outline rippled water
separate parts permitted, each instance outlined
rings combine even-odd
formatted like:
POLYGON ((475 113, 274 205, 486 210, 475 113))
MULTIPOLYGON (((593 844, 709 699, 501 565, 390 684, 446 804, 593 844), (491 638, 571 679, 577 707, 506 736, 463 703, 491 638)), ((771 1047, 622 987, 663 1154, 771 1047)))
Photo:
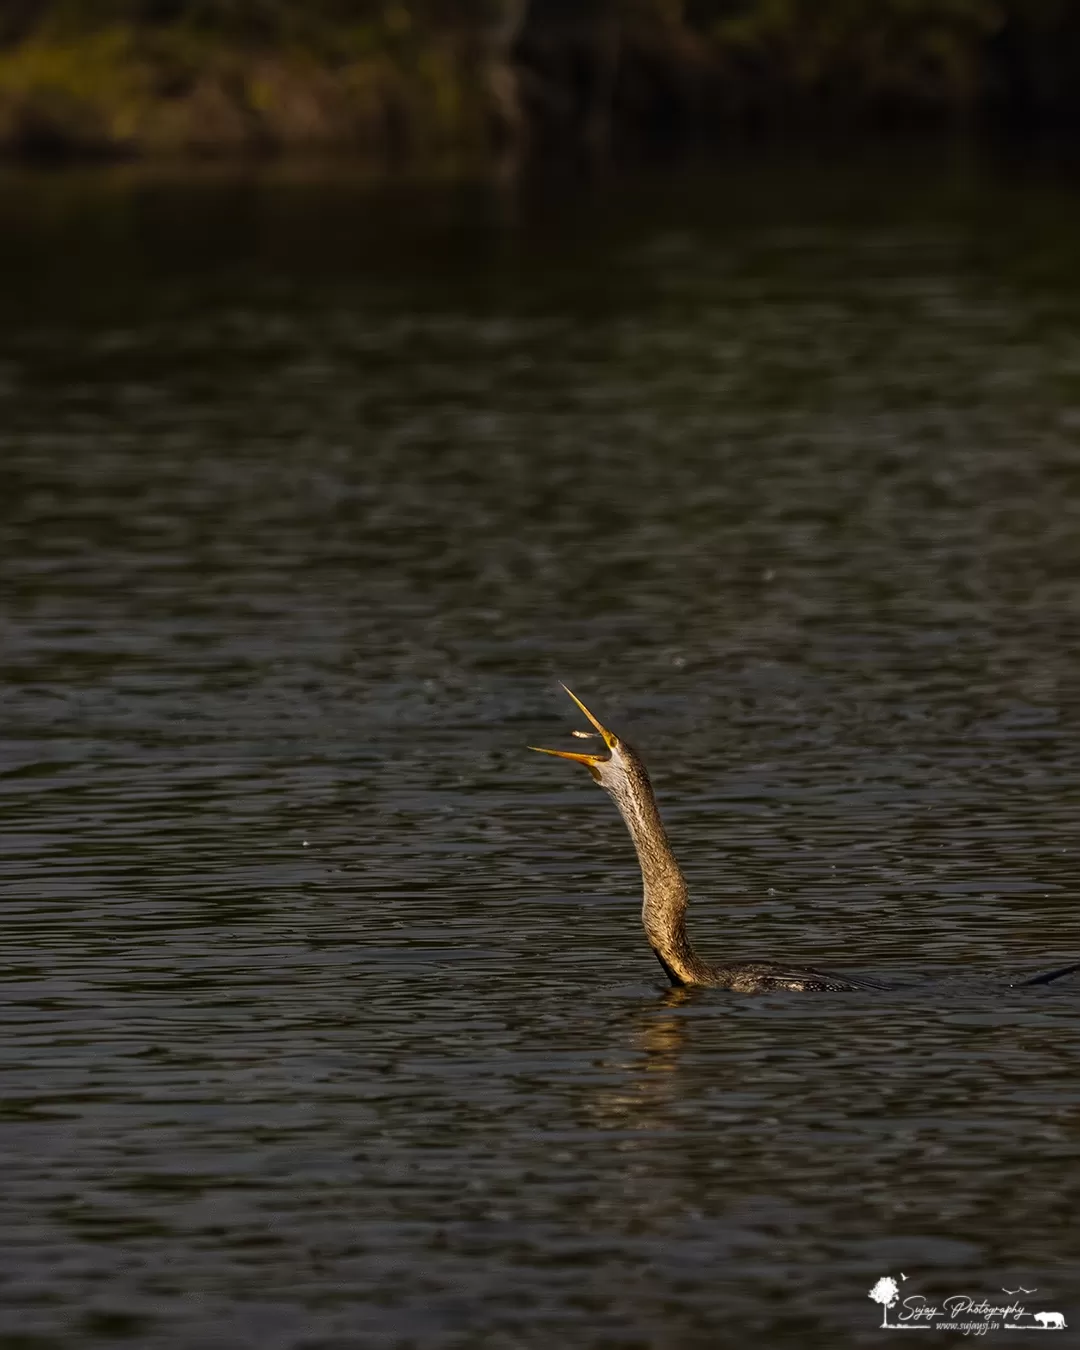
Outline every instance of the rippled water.
POLYGON ((1024 1285, 1076 1321, 1080 981, 1010 991, 1007 979, 1078 958, 1080 539, 1080 199, 1047 183, 968 169, 776 164, 592 185, 393 187, 285 176, 177 181, 114 172, 3 179, 0 356, 3 983, 0 1345, 21 1350, 130 1341, 145 1347, 655 1347, 881 1345, 881 1309, 866 1292, 886 1272, 935 1297, 1024 1285), (581 724, 558 682, 562 678, 642 750, 696 895, 691 927, 705 954, 776 956, 887 977, 945 976, 933 992, 763 997, 667 992, 640 930, 634 857, 612 806, 577 767, 527 754, 581 724))

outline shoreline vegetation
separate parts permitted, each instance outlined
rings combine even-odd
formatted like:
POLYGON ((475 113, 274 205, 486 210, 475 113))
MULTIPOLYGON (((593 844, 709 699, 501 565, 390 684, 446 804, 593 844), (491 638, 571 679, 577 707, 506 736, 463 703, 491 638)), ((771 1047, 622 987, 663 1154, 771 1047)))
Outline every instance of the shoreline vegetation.
POLYGON ((1071 0, 413 0, 7 0, 0 18, 0 153, 9 157, 206 157, 332 151, 397 162, 447 156, 517 158, 527 151, 597 153, 624 146, 705 145, 730 138, 881 129, 1058 131, 1080 126, 1080 7, 1071 0))

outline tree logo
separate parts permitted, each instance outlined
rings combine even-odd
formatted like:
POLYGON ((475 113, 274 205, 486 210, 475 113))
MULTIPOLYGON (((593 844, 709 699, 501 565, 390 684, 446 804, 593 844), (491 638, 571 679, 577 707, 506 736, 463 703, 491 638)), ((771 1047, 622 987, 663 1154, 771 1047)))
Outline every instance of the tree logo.
POLYGON ((883 1317, 882 1328, 889 1329, 888 1316, 888 1310, 897 1303, 900 1288, 891 1276, 884 1276, 878 1280, 868 1295, 870 1299, 883 1306, 883 1317))

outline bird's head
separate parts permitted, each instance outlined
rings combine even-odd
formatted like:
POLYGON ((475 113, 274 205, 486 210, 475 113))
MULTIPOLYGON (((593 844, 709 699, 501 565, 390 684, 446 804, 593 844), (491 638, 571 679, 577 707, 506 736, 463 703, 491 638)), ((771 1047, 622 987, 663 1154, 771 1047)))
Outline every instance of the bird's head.
POLYGON ((529 748, 540 752, 580 763, 586 766, 594 779, 618 801, 626 796, 638 783, 648 786, 648 777, 640 760, 631 747, 603 725, 564 684, 564 689, 588 720, 595 730, 591 732, 574 731, 576 737, 602 739, 607 754, 593 754, 533 747, 529 748))

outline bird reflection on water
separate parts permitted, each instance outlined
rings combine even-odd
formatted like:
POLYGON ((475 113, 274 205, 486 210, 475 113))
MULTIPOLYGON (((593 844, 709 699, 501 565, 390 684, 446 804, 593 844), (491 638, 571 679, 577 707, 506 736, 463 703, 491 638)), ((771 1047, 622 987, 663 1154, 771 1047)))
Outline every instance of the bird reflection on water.
MULTIPOLYGON (((656 1006, 635 1010, 629 1057, 620 1056, 620 1066, 627 1074, 616 1087, 608 1087, 596 1094, 591 1104, 590 1113, 598 1125, 608 1130, 625 1130, 653 1134, 678 1131, 682 1126, 668 1108, 680 1097, 677 1075, 688 1032, 687 1020, 678 1012, 682 1005, 692 1002, 699 993, 684 986, 665 989, 656 1006)), ((622 1146, 629 1151, 633 1150, 632 1135, 622 1146)))
MULTIPOLYGON (((742 993, 778 991, 815 992, 847 992, 883 990, 893 987, 882 982, 785 963, 755 960, 712 964, 703 960, 694 949, 686 929, 687 886, 664 829, 646 768, 634 749, 603 725, 564 684, 564 688, 596 730, 572 733, 579 738, 602 737, 607 755, 529 747, 539 752, 585 764, 595 781, 612 796, 626 824, 637 853, 643 881, 642 921, 651 947, 673 987, 719 987, 742 993)), ((1080 969, 1080 961, 1012 983, 1020 985, 1045 985, 1080 969)))

